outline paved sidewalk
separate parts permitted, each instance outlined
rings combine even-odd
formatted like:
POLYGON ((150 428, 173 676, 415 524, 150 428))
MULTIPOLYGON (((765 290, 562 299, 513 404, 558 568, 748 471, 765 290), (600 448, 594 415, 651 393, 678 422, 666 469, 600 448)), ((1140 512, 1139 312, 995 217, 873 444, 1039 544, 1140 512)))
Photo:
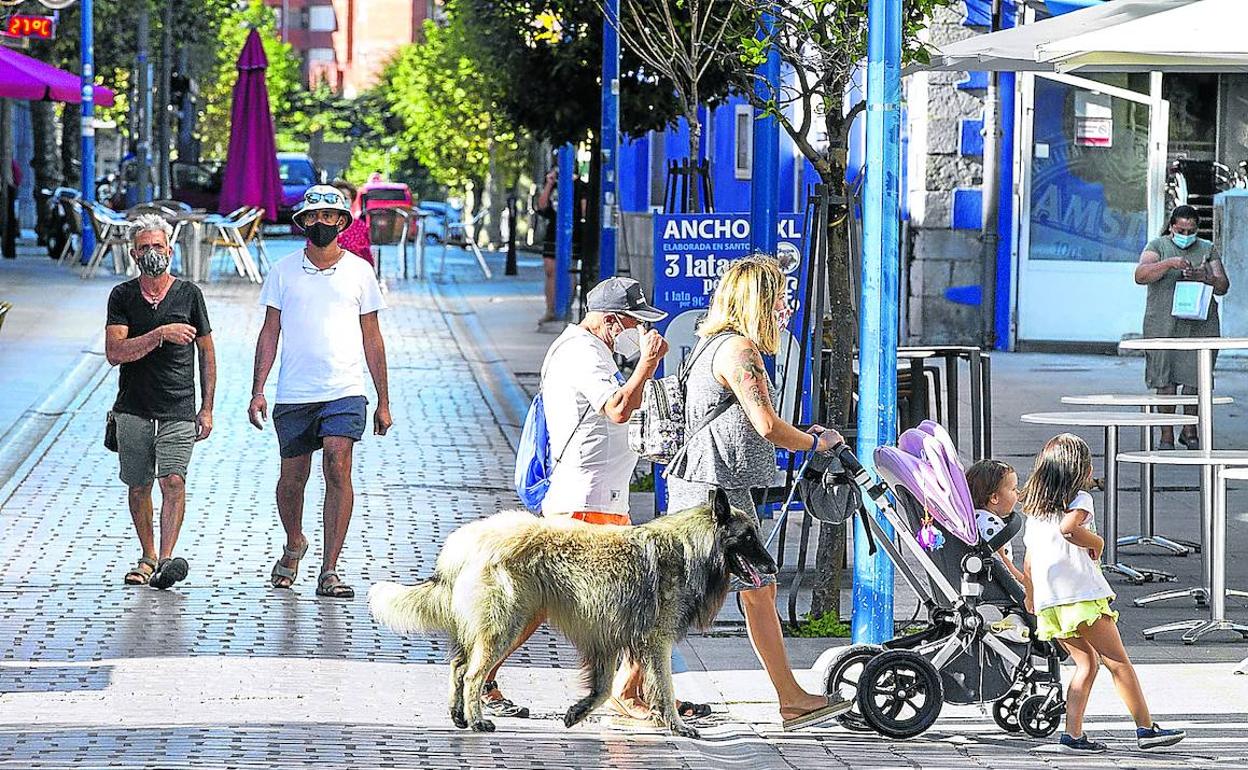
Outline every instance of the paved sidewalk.
MULTIPOLYGON (((537 719, 500 721, 498 734, 476 735, 451 729, 444 706, 446 644, 440 637, 401 637, 374 626, 363 600, 336 602, 312 596, 320 549, 320 481, 312 481, 306 520, 312 545, 294 592, 267 589, 267 575, 283 541, 272 503, 277 458, 273 433, 255 431, 245 419, 254 339, 261 319, 256 287, 224 283, 205 286, 220 359, 216 430, 196 451, 188 486, 188 513, 179 550, 191 563, 191 578, 170 592, 121 586, 121 576, 138 554, 113 456, 100 447, 99 429, 116 385, 112 373, 52 430, 53 441, 0 507, 0 768, 125 767, 669 768, 1124 767, 1235 767, 1244 766, 1248 679, 1231 678, 1229 664, 1140 666, 1160 719, 1193 730, 1181 753, 1142 755, 1127 742, 1129 727, 1107 681, 1099 681, 1090 712, 1089 729, 1112 738, 1113 754, 1072 760, 1045 743, 1004 735, 977 709, 948 707, 928 735, 903 743, 831 729, 781 735, 769 684, 742 636, 692 636, 682 649, 691 671, 676 675, 679 693, 717 703, 717 719, 697 743, 597 717, 569 732, 557 720, 579 687, 575 650, 545 629, 520 651, 501 677, 511 696, 533 705, 537 719)), ((389 353, 395 427, 387 438, 366 437, 356 453, 356 514, 340 567, 361 593, 377 579, 413 581, 429 573, 440 544, 457 525, 512 504, 510 445, 489 409, 472 352, 458 344, 427 283, 393 284, 383 322, 389 353)), ((815 659, 831 641, 790 639, 790 650, 807 686, 819 687, 815 659)), ((500 276, 492 286, 499 298, 524 292, 500 276)), ((469 279, 471 263, 457 254, 451 261, 456 276, 469 279)), ((490 255, 501 276, 501 256, 490 255)))

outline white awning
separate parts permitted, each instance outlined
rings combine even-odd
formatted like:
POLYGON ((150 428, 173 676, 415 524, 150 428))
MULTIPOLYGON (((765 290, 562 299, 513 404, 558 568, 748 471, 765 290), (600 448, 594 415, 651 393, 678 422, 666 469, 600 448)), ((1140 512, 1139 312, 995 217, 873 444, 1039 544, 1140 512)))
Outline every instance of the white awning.
POLYGON ((931 66, 911 68, 941 70, 1065 72, 1160 71, 1171 72, 1217 71, 1248 71, 1248 0, 1115 0, 1107 3, 1025 25, 945 45, 933 56, 931 66))

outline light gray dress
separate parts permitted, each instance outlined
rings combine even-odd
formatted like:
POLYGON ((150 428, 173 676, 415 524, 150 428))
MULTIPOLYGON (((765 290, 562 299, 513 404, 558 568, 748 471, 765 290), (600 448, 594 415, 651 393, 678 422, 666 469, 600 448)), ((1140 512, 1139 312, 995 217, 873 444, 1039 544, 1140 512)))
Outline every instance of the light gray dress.
MULTIPOLYGON (((732 506, 758 516, 749 489, 770 486, 776 471, 776 448, 756 431, 741 405, 738 401, 690 439, 686 455, 671 468, 668 477, 668 511, 673 512, 707 503, 715 488, 725 490, 732 506)), ((716 380, 713 371, 714 356, 733 335, 725 335, 708 342, 702 341, 693 353, 710 344, 693 362, 686 384, 686 428, 691 431, 715 408, 723 394, 731 391, 716 380)), ((734 577, 730 582, 733 590, 750 589, 734 577)), ((764 584, 775 583, 775 576, 763 576, 764 584)), ((775 388, 770 389, 774 401, 775 388)))
MULTIPOLYGON (((1181 270, 1173 269, 1167 271, 1160 279, 1148 285, 1142 333, 1144 337, 1220 337, 1220 326, 1217 301, 1212 302, 1207 319, 1203 321, 1174 318, 1171 314, 1175 284, 1182 279, 1181 270)), ((1147 350, 1145 354, 1146 360, 1145 377, 1147 388, 1154 389, 1178 385, 1196 388, 1198 377, 1196 351, 1147 350)), ((1153 238, 1144 249, 1159 254, 1162 261, 1179 256, 1194 267, 1219 258, 1210 241, 1199 239, 1187 249, 1177 248, 1170 235, 1153 238)))

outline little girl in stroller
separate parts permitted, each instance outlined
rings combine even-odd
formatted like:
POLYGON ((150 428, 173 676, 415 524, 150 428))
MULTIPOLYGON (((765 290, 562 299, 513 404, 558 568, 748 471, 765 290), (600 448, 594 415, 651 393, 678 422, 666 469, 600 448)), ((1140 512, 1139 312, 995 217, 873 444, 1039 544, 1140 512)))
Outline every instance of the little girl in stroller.
POLYGON ((845 446, 837 451, 841 466, 893 527, 896 537, 890 537, 874 516, 859 510, 868 539, 881 548, 917 596, 928 617, 927 627, 878 645, 854 645, 843 649, 826 670, 825 689, 855 699, 856 708, 839 719, 849 729, 870 730, 899 739, 919 735, 935 723, 943 704, 991 704, 994 721, 1005 730, 1046 738, 1056 730, 1065 707, 1060 684, 1058 648, 1035 638, 1035 619, 1025 610, 1025 590, 995 554, 1022 529, 1022 516, 1004 517, 999 531, 987 537, 981 536, 967 480, 948 434, 936 423, 927 421, 899 436, 898 446, 877 448, 873 460, 881 481, 875 481, 845 446))

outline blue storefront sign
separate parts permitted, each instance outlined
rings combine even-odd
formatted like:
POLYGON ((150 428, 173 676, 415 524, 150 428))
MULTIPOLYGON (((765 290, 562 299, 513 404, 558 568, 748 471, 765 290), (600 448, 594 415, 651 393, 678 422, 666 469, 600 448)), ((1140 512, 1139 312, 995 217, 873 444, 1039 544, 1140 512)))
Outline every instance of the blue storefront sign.
MULTIPOLYGON (((750 223, 748 213, 655 215, 654 224, 654 305, 668 313, 668 318, 655 325, 670 345, 660 373, 674 372, 692 351, 697 341, 696 326, 706 312, 719 280, 734 260, 750 254, 750 223)), ((803 215, 798 214, 781 215, 778 224, 777 257, 786 273, 793 315, 788 330, 782 335, 780 352, 773 358, 764 358, 781 394, 780 413, 787 419, 793 420, 798 397, 799 342, 793 335, 806 327, 803 215)), ((800 395, 804 403, 809 397, 809 387, 802 387, 800 395)), ((661 483, 658 487, 660 498, 665 498, 661 483)))

